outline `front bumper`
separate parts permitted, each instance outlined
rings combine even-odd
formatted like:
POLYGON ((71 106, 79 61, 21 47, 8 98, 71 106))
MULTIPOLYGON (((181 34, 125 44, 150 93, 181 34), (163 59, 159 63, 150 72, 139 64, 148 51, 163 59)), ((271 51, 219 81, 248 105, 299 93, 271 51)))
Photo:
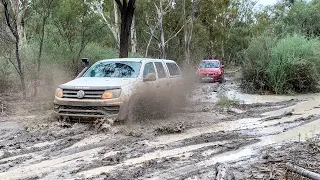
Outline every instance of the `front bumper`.
POLYGON ((119 120, 125 120, 127 117, 128 108, 127 101, 120 98, 102 100, 104 99, 87 99, 65 98, 61 98, 55 97, 54 102, 54 111, 57 116, 63 116, 73 118, 98 118, 111 117, 115 117, 119 120))
POLYGON ((199 80, 206 81, 218 81, 222 79, 222 74, 198 74, 198 76, 199 80))

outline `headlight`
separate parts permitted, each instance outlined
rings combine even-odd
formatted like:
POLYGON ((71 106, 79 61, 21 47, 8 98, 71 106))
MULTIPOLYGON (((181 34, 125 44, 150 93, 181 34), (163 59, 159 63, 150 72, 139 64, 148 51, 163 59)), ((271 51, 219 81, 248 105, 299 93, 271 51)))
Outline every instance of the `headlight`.
POLYGON ((222 73, 219 71, 215 72, 217 73, 213 73, 216 75, 220 75, 222 73))
POLYGON ((57 88, 55 94, 57 97, 62 98, 63 96, 63 90, 61 88, 57 88))
POLYGON ((107 90, 102 94, 101 98, 104 99, 111 99, 120 97, 121 91, 121 89, 113 89, 111 90, 107 90))

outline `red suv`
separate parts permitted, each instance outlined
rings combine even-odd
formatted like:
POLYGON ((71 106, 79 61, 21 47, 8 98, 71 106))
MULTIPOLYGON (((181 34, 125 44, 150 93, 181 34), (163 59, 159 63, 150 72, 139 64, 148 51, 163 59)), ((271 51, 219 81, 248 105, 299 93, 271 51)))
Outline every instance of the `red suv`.
POLYGON ((224 67, 223 63, 219 60, 202 60, 197 69, 197 75, 200 81, 201 81, 220 82, 221 84, 224 80, 224 67))

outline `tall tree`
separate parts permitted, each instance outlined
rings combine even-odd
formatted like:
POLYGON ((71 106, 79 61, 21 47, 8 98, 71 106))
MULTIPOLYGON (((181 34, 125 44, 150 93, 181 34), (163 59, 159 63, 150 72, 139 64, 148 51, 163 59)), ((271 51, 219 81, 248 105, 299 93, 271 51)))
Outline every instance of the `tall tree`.
POLYGON ((128 52, 129 40, 132 22, 134 16, 135 4, 136 1, 134 0, 122 0, 122 2, 119 0, 115 0, 115 1, 118 5, 119 10, 121 14, 121 20, 120 39, 120 48, 119 57, 122 58, 127 58, 128 56, 128 52))
POLYGON ((37 94, 37 89, 39 85, 39 80, 41 65, 41 61, 43 50, 44 41, 45 33, 45 27, 47 23, 47 21, 51 13, 53 6, 53 4, 54 0, 35 0, 33 1, 32 2, 32 7, 39 16, 40 16, 41 20, 40 24, 41 28, 40 32, 40 36, 39 51, 38 56, 36 61, 37 69, 34 85, 34 91, 33 93, 35 97, 37 94))
POLYGON ((113 36, 116 46, 117 49, 120 49, 120 27, 118 10, 117 3, 114 1, 112 1, 112 9, 111 11, 110 2, 105 2, 105 0, 92 0, 94 1, 87 0, 83 1, 90 7, 91 11, 97 14, 101 17, 103 21, 111 32, 113 36))
POLYGON ((191 7, 191 15, 189 23, 188 23, 187 19, 186 8, 186 4, 185 0, 183 0, 183 7, 184 25, 184 33, 185 51, 185 63, 188 65, 190 65, 191 56, 190 47, 192 38, 193 30, 193 26, 195 17, 196 5, 196 1, 198 0, 192 0, 191 7))
POLYGON ((175 9, 175 0, 168 0, 166 5, 164 0, 158 0, 159 4, 155 3, 157 2, 153 2, 154 4, 155 10, 154 25, 149 22, 148 14, 146 12, 146 25, 148 26, 149 30, 148 35, 149 33, 150 37, 147 43, 147 46, 145 56, 147 56, 148 52, 152 39, 156 39, 159 53, 159 57, 164 59, 167 56, 166 51, 166 47, 168 43, 180 33, 183 29, 184 25, 180 25, 178 22, 177 25, 172 32, 167 29, 165 29, 165 21, 164 23, 165 15, 172 11, 171 10, 175 9), (166 36, 165 34, 171 34, 166 36), (170 32, 171 33, 166 33, 166 32, 170 32))
POLYGON ((11 0, 13 1, 7 0, 1 0, 1 3, 3 7, 3 12, 5 17, 5 21, 6 25, 9 30, 9 36, 13 36, 13 40, 15 45, 15 55, 17 64, 13 63, 10 58, 11 62, 15 68, 20 78, 21 86, 21 88, 23 95, 24 100, 26 98, 26 94, 25 75, 22 66, 22 61, 20 55, 20 51, 24 38, 25 40, 24 27, 24 18, 26 10, 27 10, 28 2, 27 0, 11 0))
POLYGON ((75 74, 76 76, 79 70, 78 61, 82 53, 88 44, 90 42, 98 35, 101 30, 101 25, 100 27, 99 20, 94 13, 90 13, 89 6, 82 1, 74 0, 59 0, 59 6, 55 9, 54 13, 53 22, 55 26, 58 29, 59 35, 63 38, 58 40, 66 42, 68 54, 72 55, 71 60, 72 58, 72 63, 68 64, 75 74))
POLYGON ((131 40, 131 52, 134 54, 138 53, 137 52, 137 40, 136 29, 135 25, 136 27, 135 23, 136 25, 135 21, 135 17, 134 15, 132 22, 130 34, 131 40))

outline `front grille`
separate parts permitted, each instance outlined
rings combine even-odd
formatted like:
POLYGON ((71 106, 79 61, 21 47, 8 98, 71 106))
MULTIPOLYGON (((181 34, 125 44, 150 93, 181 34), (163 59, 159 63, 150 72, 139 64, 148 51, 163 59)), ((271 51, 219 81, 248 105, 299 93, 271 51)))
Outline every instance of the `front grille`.
MULTIPOLYGON (((100 99, 102 95, 104 92, 104 90, 83 90, 84 92, 85 93, 83 98, 81 99, 100 99)), ((77 92, 80 90, 72 90, 64 89, 63 92, 63 98, 78 98, 77 96, 77 92)))
POLYGON ((200 74, 201 77, 211 77, 215 74, 200 74))
POLYGON ((112 115, 116 115, 119 113, 120 107, 121 106, 102 106, 104 107, 98 106, 76 106, 62 105, 57 108, 58 113, 63 116, 83 117, 103 117, 112 115))

